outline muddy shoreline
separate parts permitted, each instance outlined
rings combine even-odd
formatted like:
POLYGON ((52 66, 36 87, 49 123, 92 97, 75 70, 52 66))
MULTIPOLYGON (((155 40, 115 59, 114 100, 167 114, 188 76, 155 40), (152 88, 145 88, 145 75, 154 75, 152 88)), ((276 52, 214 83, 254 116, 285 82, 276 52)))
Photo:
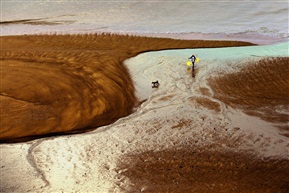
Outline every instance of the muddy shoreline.
MULTIPOLYGON (((257 131, 230 125, 230 118, 219 116, 222 109, 219 104, 207 98, 190 95, 188 99, 177 106, 169 106, 161 111, 157 111, 157 104, 164 104, 183 91, 168 95, 156 96, 147 104, 148 108, 142 107, 145 113, 137 112, 136 118, 127 116, 139 102, 136 96, 131 76, 123 61, 142 52, 168 49, 248 46, 254 44, 234 41, 176 40, 165 38, 154 38, 109 34, 88 35, 33 35, 0 37, 1 47, 0 61, 1 65, 1 131, 0 135, 1 145, 1 181, 0 192, 147 192, 158 193, 169 192, 173 193, 186 192, 289 192, 289 162, 284 152, 289 146, 284 139, 288 139, 287 135, 279 136, 262 134, 262 124, 255 127, 257 131), (97 127, 112 124, 98 132, 97 127), (195 118, 187 112, 194 112, 195 118), (178 111, 174 113, 176 107, 178 111)), ((247 70, 211 79, 211 86, 219 94, 214 97, 237 109, 247 104, 255 108, 254 104, 268 105, 268 101, 258 100, 269 93, 272 98, 282 95, 280 100, 275 101, 277 105, 287 103, 286 92, 288 79, 285 71, 288 58, 275 58, 268 61, 264 60, 247 70), (270 68, 277 63, 278 68, 273 72, 283 73, 275 82, 273 77, 264 77, 270 68), (256 72, 261 80, 259 85, 253 84, 259 81, 248 78, 251 71, 256 72), (250 100, 241 96, 249 90, 253 94, 250 100), (232 98, 228 97, 235 88, 240 92, 232 98), (252 91, 265 88, 265 93, 252 91), (272 90, 276 83, 280 89, 272 90), (268 83, 268 87, 264 87, 264 83, 268 83)), ((278 116, 271 110, 263 118, 271 118, 278 121, 278 116)), ((203 86, 199 92, 205 96, 210 94, 203 86)), ((280 122, 287 121, 283 114, 280 122)), ((193 84, 191 78, 187 83, 183 78, 184 83, 193 84)))
POLYGON ((123 64, 124 60, 143 52, 155 50, 185 48, 197 48, 253 45, 251 43, 228 41, 215 41, 195 40, 187 41, 164 38, 153 38, 111 34, 97 34, 95 35, 32 35, 0 37, 1 45, 1 81, 2 85, 0 93, 2 114, 1 118, 2 128, 0 140, 4 142, 14 139, 45 135, 53 133, 58 134, 65 134, 86 131, 92 128, 109 124, 124 116, 130 114, 137 101, 134 94, 134 87, 127 69, 123 64))

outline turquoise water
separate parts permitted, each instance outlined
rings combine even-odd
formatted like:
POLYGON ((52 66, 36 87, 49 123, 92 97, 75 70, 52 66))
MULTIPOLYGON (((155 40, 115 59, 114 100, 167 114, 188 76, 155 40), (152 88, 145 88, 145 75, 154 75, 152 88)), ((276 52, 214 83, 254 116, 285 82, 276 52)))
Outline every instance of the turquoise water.
POLYGON ((193 54, 200 58, 199 62, 195 63, 195 68, 199 70, 196 80, 198 84, 202 84, 206 82, 205 78, 212 76, 212 74, 217 75, 220 73, 229 73, 238 71, 247 65, 252 63, 255 60, 270 57, 289 57, 288 46, 289 48, 289 42, 270 45, 254 46, 219 48, 191 49, 166 50, 160 51, 155 51, 143 53, 135 57, 129 59, 125 62, 132 73, 132 77, 134 81, 138 97, 142 100, 149 98, 151 94, 151 88, 149 83, 153 81, 158 80, 162 86, 173 84, 177 84, 180 82, 189 80, 189 89, 190 87, 191 76, 187 72, 187 67, 186 62, 189 61, 189 57, 193 54))
POLYGON ((195 49, 190 49, 181 51, 181 49, 179 54, 186 56, 190 56, 193 53, 197 54, 199 58, 205 58, 206 60, 210 60, 218 58, 224 60, 237 60, 245 58, 246 59, 255 58, 257 59, 263 57, 288 57, 289 55, 289 42, 284 42, 282 43, 274 44, 272 45, 254 46, 239 47, 227 48, 217 48, 195 49))
POLYGON ((221 48, 215 48, 193 49, 187 49, 171 50, 157 51, 153 52, 149 52, 151 57, 159 57, 157 56, 176 58, 185 60, 193 54, 200 58, 202 60, 221 60, 219 59, 226 60, 234 60, 255 58, 257 59, 263 57, 289 57, 289 42, 284 42, 270 45, 265 45, 237 47, 221 48))

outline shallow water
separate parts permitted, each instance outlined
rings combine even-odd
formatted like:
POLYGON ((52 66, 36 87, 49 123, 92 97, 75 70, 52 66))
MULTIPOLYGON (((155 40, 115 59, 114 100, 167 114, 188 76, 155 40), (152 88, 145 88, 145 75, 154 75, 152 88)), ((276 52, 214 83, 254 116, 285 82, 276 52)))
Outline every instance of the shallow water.
MULTIPOLYGON (((198 67, 219 71, 234 72, 237 68, 237 72, 242 67, 246 66, 246 62, 257 60, 268 57, 289 57, 288 51, 289 42, 282 43, 271 45, 255 46, 228 48, 216 48, 188 49, 170 50, 147 52, 125 61, 126 65, 133 71, 137 72, 131 76, 142 81, 134 80, 138 97, 142 100, 148 99, 152 93, 147 91, 151 91, 150 85, 146 83, 157 80, 164 82, 175 82, 175 80, 167 81, 169 80, 161 81, 160 75, 164 73, 158 70, 162 67, 157 68, 155 65, 159 63, 166 64, 171 63, 184 69, 186 68, 186 64, 187 58, 193 54, 200 58, 200 62, 195 64, 198 67), (229 65, 228 66, 228 61, 233 64, 229 65), (150 69, 156 70, 154 72, 150 69), (149 76, 145 76, 147 73, 149 76)), ((185 73, 181 69, 169 71, 164 77, 169 77, 176 73, 185 73)), ((180 76, 183 76, 187 77, 187 74, 180 76)))
POLYGON ((256 1, 250 2, 228 1, 219 2, 215 1, 149 1, 151 0, 141 1, 126 0, 118 1, 41 1, 23 1, 1 1, 1 8, 2 22, 13 22, 1 26, 1 35, 18 34, 25 34, 54 33, 83 33, 106 32, 128 33, 147 34, 157 36, 165 36, 189 39, 193 39, 197 37, 203 39, 251 39, 252 42, 260 39, 269 43, 284 41, 288 40, 288 2, 284 1, 272 2, 256 1), (16 20, 30 20, 30 22, 22 22, 12 23, 16 20))

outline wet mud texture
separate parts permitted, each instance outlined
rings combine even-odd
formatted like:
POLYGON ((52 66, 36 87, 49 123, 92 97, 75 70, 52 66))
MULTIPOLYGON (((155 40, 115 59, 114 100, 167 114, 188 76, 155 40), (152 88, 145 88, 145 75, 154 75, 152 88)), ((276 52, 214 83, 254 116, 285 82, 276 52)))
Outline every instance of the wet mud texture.
POLYGON ((134 87, 127 69, 123 64, 124 60, 144 51, 181 48, 217 47, 251 45, 249 43, 222 41, 190 41, 155 38, 139 37, 124 35, 102 34, 93 35, 29 35, 0 37, 1 47, 0 61, 1 65, 1 88, 0 92, 1 106, 1 125, 0 138, 1 142, 29 140, 30 137, 83 132, 94 128, 112 123, 121 117, 129 115, 137 102, 134 92, 134 87))
POLYGON ((208 150, 192 150, 187 147, 180 148, 169 149, 162 151, 149 151, 136 154, 127 155, 121 159, 117 171, 119 174, 118 178, 119 180, 118 184, 123 192, 171 193, 196 192, 201 193, 210 192, 223 193, 240 192, 245 193, 254 192, 258 193, 268 192, 273 193, 280 192, 284 193, 289 191, 289 160, 262 160, 239 153, 227 153, 208 150), (129 179, 130 186, 123 186, 122 180, 129 179))
POLYGON ((214 97, 228 105, 234 108, 242 109, 247 114, 259 117, 266 121, 271 122, 283 130, 285 136, 289 137, 289 118, 288 114, 289 104, 289 70, 288 66, 289 62, 289 57, 276 57, 272 58, 264 58, 250 63, 238 72, 227 74, 223 74, 218 77, 210 79, 210 85, 214 92, 214 97))

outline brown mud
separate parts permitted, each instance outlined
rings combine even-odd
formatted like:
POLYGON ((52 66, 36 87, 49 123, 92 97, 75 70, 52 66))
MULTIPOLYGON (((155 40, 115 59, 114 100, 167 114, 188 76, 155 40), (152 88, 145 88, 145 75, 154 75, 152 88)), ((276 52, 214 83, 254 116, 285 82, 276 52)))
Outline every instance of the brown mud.
MULTIPOLYGON (((0 110, 1 120, 0 141, 13 142, 20 140, 53 135, 84 132, 100 126, 112 123, 121 117, 129 115, 135 106, 139 102, 134 94, 134 87, 127 69, 123 64, 124 60, 146 51, 166 49, 237 46, 251 45, 250 43, 223 41, 201 41, 197 40, 189 41, 160 38, 153 38, 106 34, 97 35, 49 35, 0 37, 1 49, 0 61, 1 85, 0 95, 1 105, 0 110)), ((130 153, 121 157, 117 167, 116 185, 124 192, 170 192, 174 193, 185 192, 289 192, 289 164, 288 160, 270 158, 266 159, 261 159, 244 152, 226 152, 219 149, 200 147, 193 147, 189 145, 171 149, 130 153)), ((262 60, 238 72, 214 78, 209 81, 217 99, 224 101, 228 105, 280 125, 285 124, 287 119, 281 108, 288 103, 288 58, 271 58, 262 60)), ((196 102, 202 106, 220 111, 218 104, 201 98, 190 98, 190 102, 196 102)), ((191 122, 181 121, 171 128, 175 129, 184 127, 191 122)), ((286 131, 286 126, 282 127, 286 131)))
POLYGON ((266 121, 271 122, 283 130, 285 136, 289 136, 289 118, 288 114, 289 104, 289 70, 288 66, 289 62, 289 57, 275 57, 273 58, 264 58, 250 63, 245 67, 234 73, 221 75, 210 79, 210 85, 214 92, 214 97, 228 105, 234 108, 242 109, 247 114, 259 117, 266 121))
POLYGON ((180 148, 168 149, 161 151, 149 151, 136 154, 130 154, 122 157, 116 172, 120 173, 118 179, 120 179, 118 183, 120 188, 124 192, 138 192, 161 193, 206 192, 226 193, 237 192, 247 193, 252 192, 260 193, 267 192, 280 192, 284 193, 289 191, 289 160, 277 160, 271 159, 263 160, 257 159, 253 156, 240 153, 214 151, 209 149, 204 149, 185 147, 178 147, 180 148), (124 176, 129 179, 129 185, 123 184, 121 180, 125 180, 124 176))
POLYGON ((14 141, 18 138, 30 139, 30 137, 83 132, 99 126, 110 124, 118 119, 131 113, 133 108, 137 102, 134 92, 134 87, 127 69, 123 64, 124 60, 145 51, 168 49, 187 48, 239 46, 251 45, 251 43, 227 41, 212 41, 196 40, 188 41, 163 38, 154 38, 107 34, 91 34, 87 35, 32 35, 0 37, 1 47, 0 61, 1 65, 1 88, 0 92, 1 104, 1 124, 0 141, 14 141))

